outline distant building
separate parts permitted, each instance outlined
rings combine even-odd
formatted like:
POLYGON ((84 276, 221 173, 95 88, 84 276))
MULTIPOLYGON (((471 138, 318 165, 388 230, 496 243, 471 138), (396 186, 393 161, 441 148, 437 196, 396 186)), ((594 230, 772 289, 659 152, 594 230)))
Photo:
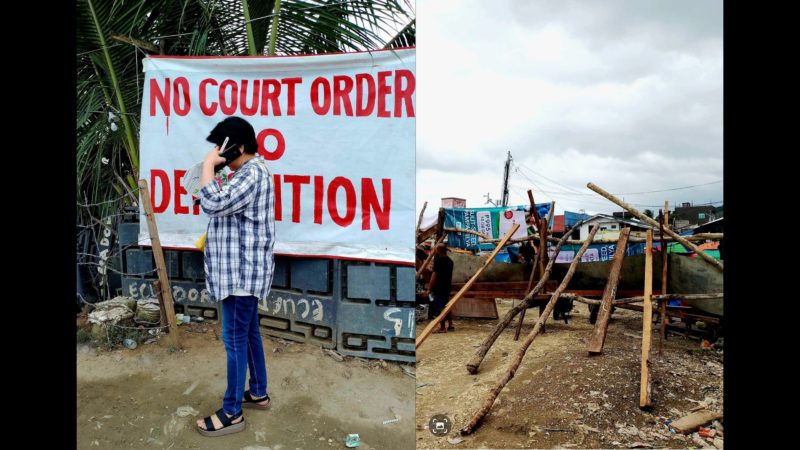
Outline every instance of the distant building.
POLYGON ((707 223, 716 219, 716 207, 709 205, 693 206, 689 203, 684 203, 680 206, 676 207, 669 217, 672 223, 672 227, 676 230, 681 230, 695 227, 707 223))
POLYGON ((579 228, 577 237, 573 234, 572 239, 584 240, 588 238, 590 228, 595 225, 599 225, 599 230, 595 236, 595 240, 602 239, 618 239, 620 230, 626 227, 631 228, 633 237, 638 232, 643 232, 649 229, 654 229, 654 228, 642 222, 632 219, 625 219, 605 214, 596 214, 583 222, 579 228))
POLYGON ((466 199, 451 197, 441 198, 441 207, 446 208, 466 208, 466 199))

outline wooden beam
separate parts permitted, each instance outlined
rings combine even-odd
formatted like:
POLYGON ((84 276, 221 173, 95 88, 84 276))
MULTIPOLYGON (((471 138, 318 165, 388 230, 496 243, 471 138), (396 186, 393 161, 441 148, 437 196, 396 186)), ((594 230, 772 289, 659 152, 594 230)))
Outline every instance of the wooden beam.
POLYGON ((619 239, 617 243, 610 273, 603 295, 597 320, 587 346, 589 355, 597 355, 602 353, 605 339, 611 314, 612 304, 615 297, 623 263, 627 242, 630 232, 630 228, 623 228, 620 232, 619 239))
POLYGON ((458 301, 462 298, 464 294, 488 266, 493 262, 496 255, 503 247, 506 240, 510 239, 513 234, 519 228, 519 224, 514 224, 501 241, 495 248, 481 267, 475 273, 465 285, 450 300, 439 315, 428 324, 422 332, 417 336, 414 349, 418 349, 431 333, 436 326, 443 320, 458 301))
POLYGON ((589 243, 599 228, 599 225, 594 225, 591 230, 588 241, 582 246, 573 259, 568 270, 557 289, 552 295, 543 312, 538 318, 534 327, 520 346, 504 375, 494 386, 489 392, 481 407, 460 431, 461 435, 467 435, 472 433, 482 421, 493 405, 502 390, 514 376, 521 364, 526 352, 538 334, 554 308, 557 301, 561 294, 568 284, 574 274, 576 267, 589 245, 589 243))
POLYGON ((533 195, 532 190, 529 189, 527 192, 528 196, 531 206, 531 214, 534 218, 536 227, 538 228, 541 218, 538 213, 538 210, 536 209, 535 202, 533 195))
POLYGON ((437 223, 437 236, 441 236, 445 234, 444 228, 445 220, 445 209, 440 207, 438 212, 437 223))
POLYGON ((155 280, 153 283, 154 288, 155 288, 160 308, 160 326, 164 327, 168 325, 166 314, 165 303, 162 291, 160 280, 155 280))
POLYGON ((650 361, 649 356, 651 343, 652 325, 652 280, 653 276, 652 263, 652 233, 649 229, 647 232, 647 242, 645 250, 645 276, 643 314, 642 348, 641 369, 640 396, 639 408, 649 408, 651 405, 651 390, 650 375, 649 371, 650 367, 650 361))
MULTIPOLYGON (((690 241, 720 240, 724 238, 724 233, 702 233, 696 235, 681 237, 684 239, 690 241)), ((541 236, 537 233, 525 237, 512 239, 508 241, 508 245, 534 240, 539 240, 541 236)), ((615 243, 617 239, 597 239, 591 243, 598 244, 608 244, 615 243)), ((628 243, 645 243, 647 239, 635 237, 629 237, 628 243)), ((584 241, 580 240, 573 240, 569 239, 564 243, 574 245, 582 245, 584 241)), ((479 243, 497 243, 500 239, 482 239, 479 243)), ((548 242, 558 242, 560 238, 554 237, 547 237, 548 242)), ((665 235, 664 242, 677 242, 671 237, 665 235)), ((660 237, 654 235, 654 239, 660 237)))
POLYGON ((425 201, 423 207, 420 212, 418 220, 415 231, 415 236, 419 236, 421 223, 426 208, 428 203, 429 202, 425 201))
POLYGON ((723 417, 723 413, 707 410, 700 410, 687 415, 671 423, 669 426, 684 434, 696 431, 699 427, 708 423, 714 420, 717 420, 723 417))
MULTIPOLYGON (((587 187, 626 210, 644 222, 658 229, 659 224, 651 218, 645 215, 626 203, 592 183, 588 183, 587 187)), ((715 259, 686 239, 676 233, 669 228, 665 228, 664 231, 687 248, 698 254, 698 256, 719 270, 723 272, 723 262, 715 259)))
POLYGON ((141 178, 138 183, 141 198, 140 202, 145 212, 151 243, 153 254, 155 260, 158 277, 161 287, 160 291, 163 296, 164 304, 169 332, 167 336, 167 341, 173 348, 179 348, 180 344, 179 332, 174 311, 174 302, 167 274, 165 260, 158 233, 157 226, 155 220, 147 181, 141 178))
POLYGON ((484 234, 474 230, 459 228, 444 228, 445 233, 446 232, 456 232, 476 235, 484 239, 490 239, 490 237, 484 234))
MULTIPOLYGON (((666 200, 663 212, 659 211, 660 235, 660 242, 662 261, 661 295, 665 295, 667 292, 667 272, 668 256, 666 244, 664 237, 664 227, 667 225, 668 203, 666 200)), ((666 314, 666 306, 667 300, 659 300, 659 316, 661 321, 659 335, 659 345, 658 354, 663 355, 663 344, 666 334, 666 327, 667 321, 666 314)))

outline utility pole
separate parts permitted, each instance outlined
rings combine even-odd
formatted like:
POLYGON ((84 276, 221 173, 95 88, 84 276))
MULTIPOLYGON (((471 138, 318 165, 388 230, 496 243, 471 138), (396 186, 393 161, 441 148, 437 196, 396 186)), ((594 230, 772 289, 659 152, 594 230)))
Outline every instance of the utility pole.
POLYGON ((504 176, 502 188, 502 206, 504 207, 508 206, 508 198, 509 194, 508 187, 508 182, 510 169, 510 165, 512 160, 512 157, 509 150, 507 154, 507 159, 505 163, 504 170, 504 176))

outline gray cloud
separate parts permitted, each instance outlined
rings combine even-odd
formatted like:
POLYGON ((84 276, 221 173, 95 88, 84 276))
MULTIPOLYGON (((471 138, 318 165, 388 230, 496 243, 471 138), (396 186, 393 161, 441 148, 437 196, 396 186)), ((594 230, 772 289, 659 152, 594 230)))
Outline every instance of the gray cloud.
MULTIPOLYGON (((584 188, 589 180, 613 192, 639 192, 699 184, 722 179, 723 86, 722 81, 722 2, 709 0, 659 1, 614 0, 604 1, 538 1, 456 2, 419 0, 418 96, 417 203, 437 202, 440 196, 463 196, 474 206, 482 206, 486 190, 498 198, 504 155, 510 149, 516 161, 561 184, 546 181, 525 170, 512 174, 513 202, 526 203, 525 188, 534 186, 524 173, 539 184, 537 201, 556 199, 558 209, 617 210, 615 206, 584 188)), ((690 189, 632 196, 626 200, 647 205, 663 204, 663 200, 704 202, 722 200, 722 183, 690 189)))

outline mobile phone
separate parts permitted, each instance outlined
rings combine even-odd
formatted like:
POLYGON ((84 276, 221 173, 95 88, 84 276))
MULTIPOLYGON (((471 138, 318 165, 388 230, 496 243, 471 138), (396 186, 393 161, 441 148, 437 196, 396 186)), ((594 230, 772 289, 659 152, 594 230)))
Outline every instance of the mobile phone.
POLYGON ((227 160, 223 163, 217 164, 214 169, 214 173, 218 172, 240 156, 240 153, 238 149, 239 145, 233 142, 230 146, 227 146, 229 139, 227 136, 221 147, 222 149, 219 155, 227 160))

